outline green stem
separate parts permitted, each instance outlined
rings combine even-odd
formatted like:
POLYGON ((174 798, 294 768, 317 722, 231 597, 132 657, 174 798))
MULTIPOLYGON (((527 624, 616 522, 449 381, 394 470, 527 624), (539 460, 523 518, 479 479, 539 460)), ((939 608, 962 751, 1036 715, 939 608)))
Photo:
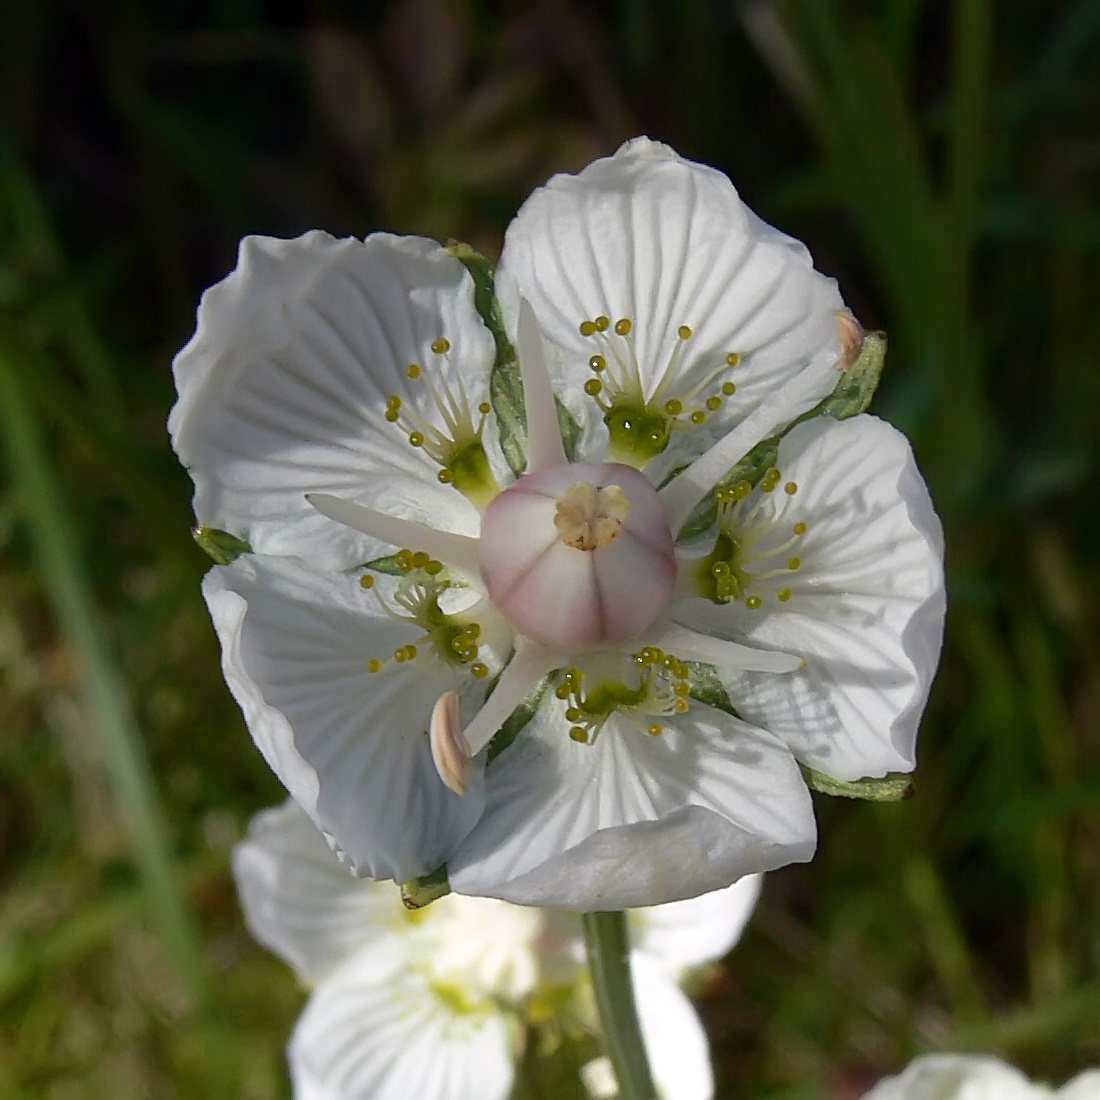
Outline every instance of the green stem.
POLYGON ((584 913, 583 920, 588 961, 603 1033, 604 1045, 618 1081, 620 1100, 657 1100, 657 1094, 652 1080, 637 1013, 631 977, 625 914, 621 911, 584 913))

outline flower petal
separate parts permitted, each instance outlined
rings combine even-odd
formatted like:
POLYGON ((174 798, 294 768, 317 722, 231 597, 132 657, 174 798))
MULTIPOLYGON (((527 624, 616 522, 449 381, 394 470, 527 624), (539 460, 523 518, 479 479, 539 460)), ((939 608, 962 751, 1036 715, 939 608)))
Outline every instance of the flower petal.
POLYGON ((246 924, 255 938, 290 964, 304 980, 314 984, 373 938, 381 936, 402 905, 394 885, 357 879, 341 863, 313 822, 292 799, 280 806, 258 813, 251 820, 247 838, 235 848, 231 862, 246 924))
POLYGON ((635 949, 650 956, 662 964, 674 979, 678 979, 685 971, 722 958, 738 941, 754 909, 762 887, 763 875, 753 874, 744 877, 725 888, 680 901, 632 910, 629 914, 631 941, 635 949))
MULTIPOLYGON (((725 398, 701 430, 673 432, 667 449, 648 469, 656 482, 730 430, 779 390, 785 397, 756 437, 762 439, 828 394, 834 387, 840 346, 835 315, 844 306, 834 281, 816 272, 805 247, 763 223, 743 205, 730 181, 717 170, 682 159, 666 146, 641 138, 626 143, 614 156, 595 161, 576 176, 558 175, 532 194, 509 227, 498 273, 502 307, 513 332, 521 295, 531 302, 545 335, 550 369, 567 402, 591 420, 601 419, 601 407, 579 392, 592 353, 603 353, 609 364, 604 380, 616 372, 616 354, 629 363, 632 346, 642 391, 660 409, 666 399, 685 398, 699 386, 698 406, 726 380, 736 383, 736 394, 725 398), (610 329, 603 335, 582 335, 579 325, 600 316, 631 321, 629 340, 610 329), (742 358, 735 370, 725 366, 731 352, 742 358), (685 324, 691 331, 688 340, 678 334, 685 324)), ((588 453, 582 457, 598 462, 603 453, 588 453)))
POLYGON ((290 241, 250 236, 242 240, 237 269, 203 296, 195 335, 175 359, 174 372, 180 396, 168 423, 174 447, 196 483, 194 504, 197 521, 246 538, 257 552, 306 556, 322 567, 347 567, 375 553, 372 541, 333 524, 305 504, 305 492, 323 492, 380 507, 364 483, 394 478, 434 492, 431 502, 417 489, 400 514, 462 533, 477 533, 477 510, 459 493, 437 483, 438 464, 407 440, 408 430, 386 420, 387 400, 395 394, 409 411, 437 428, 444 424, 430 386, 464 392, 473 407, 486 398, 494 342, 473 308, 473 282, 463 265, 433 241, 376 234, 364 241, 333 238, 316 230, 290 241), (422 377, 414 381, 406 374, 408 364, 420 364, 422 377), (450 343, 444 355, 431 350, 441 336, 450 343))
POLYGON ((758 611, 736 600, 720 607, 704 599, 678 601, 669 615, 698 631, 803 657, 806 666, 781 678, 727 667, 718 651, 713 660, 739 714, 783 738, 800 761, 843 781, 913 769, 918 724, 936 668, 942 640, 945 602, 941 528, 906 439, 886 422, 864 415, 841 422, 819 417, 793 429, 779 445, 778 469, 799 487, 794 495, 774 491, 775 529, 785 537, 796 521, 808 526, 797 545, 799 568, 782 579, 792 595, 783 603, 770 594, 758 611))
POLYGON ((666 723, 662 736, 652 737, 614 713, 593 744, 579 744, 568 737, 568 722, 554 700, 544 705, 516 740, 487 770, 487 805, 484 817, 448 863, 450 883, 461 893, 492 896, 524 904, 593 911, 672 901, 722 887, 746 874, 804 860, 813 854, 815 830, 809 796, 793 758, 776 740, 738 720, 699 704, 666 723))
POLYGON ((1051 1095, 1048 1089, 1032 1085, 1021 1071, 992 1056, 961 1054, 936 1054, 918 1057, 899 1075, 883 1079, 866 1094, 863 1100, 1041 1100, 1051 1095))
POLYGON ((491 1008, 464 1014, 435 993, 429 980, 406 953, 371 945, 350 959, 317 988, 295 1028, 287 1051, 296 1100, 406 1100, 410 1097, 430 1097, 434 1100, 504 1100, 512 1086, 514 1070, 507 1016, 491 1008))
POLYGON ((471 678, 428 656, 370 674, 364 661, 416 640, 419 629, 383 614, 352 577, 312 572, 296 560, 248 556, 227 567, 214 567, 202 586, 222 646, 224 674, 259 750, 294 798, 335 842, 357 874, 403 881, 438 868, 477 821, 483 802, 483 761, 472 762, 468 794, 461 798, 446 789, 435 770, 426 733, 433 705, 442 692, 453 687, 465 692, 470 711, 480 704, 483 688, 472 686, 471 678))

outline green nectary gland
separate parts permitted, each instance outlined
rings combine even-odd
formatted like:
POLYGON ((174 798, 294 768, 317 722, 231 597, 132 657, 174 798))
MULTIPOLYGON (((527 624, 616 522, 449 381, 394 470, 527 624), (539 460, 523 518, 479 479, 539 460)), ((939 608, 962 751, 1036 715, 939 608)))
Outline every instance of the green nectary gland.
POLYGON ((576 699, 577 708, 587 717, 596 718, 605 718, 618 709, 639 706, 645 701, 649 690, 649 682, 643 679, 637 688, 632 689, 620 681, 602 681, 586 691, 584 696, 576 699))
POLYGON ((477 438, 452 454, 443 470, 448 475, 440 480, 446 480, 480 508, 484 508, 500 491, 500 487, 492 471, 483 443, 477 438))
POLYGON ((724 604, 741 596, 745 587, 745 577, 740 567, 740 545, 727 533, 723 531, 718 534, 713 551, 698 563, 696 577, 700 594, 718 604, 724 604))
POLYGON ((639 468, 667 448, 671 433, 671 417, 660 411, 641 405, 615 403, 603 418, 610 434, 609 457, 611 461, 632 465, 639 468))

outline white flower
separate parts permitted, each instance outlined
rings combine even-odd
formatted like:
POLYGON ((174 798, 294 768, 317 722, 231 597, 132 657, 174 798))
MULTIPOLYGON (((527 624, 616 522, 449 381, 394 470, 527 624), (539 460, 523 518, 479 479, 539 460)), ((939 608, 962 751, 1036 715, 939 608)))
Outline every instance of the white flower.
POLYGON ((1031 1081, 1017 1069, 992 1056, 961 1054, 941 1054, 918 1057, 899 1075, 883 1079, 866 1094, 865 1100, 1049 1100, 1055 1096, 1060 1100, 1098 1100, 1100 1096, 1100 1069, 1087 1070, 1057 1090, 1031 1081))
POLYGON ((169 422, 175 448, 195 479, 197 522, 246 540, 253 552, 210 572, 203 587, 222 645, 224 674, 269 765, 359 874, 402 881, 445 865, 459 892, 586 910, 642 905, 698 895, 752 873, 811 857, 816 829, 799 762, 843 781, 913 769, 917 726, 938 657, 944 606, 939 525, 905 439, 874 417, 808 419, 782 437, 775 466, 729 484, 722 479, 751 449, 829 396, 858 351, 861 334, 831 281, 815 272, 804 247, 756 219, 724 176, 641 138, 575 176, 557 176, 530 198, 509 229, 497 277, 503 321, 518 351, 518 377, 475 310, 474 284, 463 263, 431 241, 382 235, 338 241, 316 232, 293 241, 246 238, 236 271, 203 297, 196 334, 174 363, 180 397, 169 422), (690 518, 721 482, 713 521, 690 518), (526 428, 514 396, 522 381, 526 428))
MULTIPOLYGON (((393 885, 355 879, 340 864, 308 817, 293 801, 254 816, 247 839, 234 850, 233 866, 246 921, 255 938, 285 959, 314 990, 287 1047, 296 1100, 381 1100, 413 1093, 424 1100, 496 1100, 509 1094, 522 1045, 526 1003, 545 981, 566 988, 584 980, 579 924, 574 914, 552 914, 491 899, 447 895, 421 911, 406 911, 393 885)), ((713 1089, 705 1034, 693 1007, 675 983, 683 968, 720 958, 737 940, 755 902, 760 883, 754 878, 715 895, 639 912, 632 936, 638 949, 631 965, 643 1031, 659 1087, 667 1100, 707 1100, 713 1089), (685 956, 682 946, 696 940, 685 956)))

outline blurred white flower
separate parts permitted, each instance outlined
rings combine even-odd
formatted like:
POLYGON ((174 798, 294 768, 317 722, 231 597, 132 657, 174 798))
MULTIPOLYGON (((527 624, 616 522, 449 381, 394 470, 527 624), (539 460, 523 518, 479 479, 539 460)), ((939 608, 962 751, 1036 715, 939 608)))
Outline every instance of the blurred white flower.
MULTIPOLYGON (((497 900, 449 895, 420 910, 408 911, 393 885, 359 880, 342 867, 310 820, 293 801, 255 816, 246 839, 234 852, 233 867, 246 921, 255 938, 285 959, 313 990, 287 1050, 296 1100, 366 1100, 414 1095, 424 1100, 502 1100, 511 1090, 517 1056, 522 1052, 527 1007, 549 984, 559 991, 554 1003, 571 1005, 571 1015, 596 1028, 584 990, 583 947, 577 915, 521 907, 497 900)), ((734 945, 755 904, 760 882, 754 878, 712 895, 639 913, 632 928, 632 970, 641 1023, 656 1082, 667 1100, 708 1100, 713 1090, 706 1036, 692 1006, 675 981, 688 967, 719 959, 734 945)), ((611 1070, 601 1064, 585 1072, 597 1087, 611 1070)))
POLYGON ((496 280, 504 326, 519 355, 517 377, 475 308, 474 282, 460 260, 431 241, 382 235, 338 241, 316 231, 293 241, 246 238, 236 271, 204 295, 195 335, 174 363, 180 397, 169 421, 175 447, 194 478, 197 522, 246 540, 252 552, 210 572, 203 587, 222 645, 224 674, 269 765, 360 875, 404 881, 444 865, 459 892, 589 911, 684 899, 813 854, 816 829, 800 763, 844 781, 914 768, 916 729, 939 655, 944 606, 940 528, 905 438, 874 417, 808 419, 782 437, 774 466, 721 482, 750 450, 828 397, 855 359, 862 336, 832 281, 815 272, 805 247, 757 219, 723 175, 640 138, 574 176, 557 176, 531 196, 509 228, 496 280), (704 499, 713 506, 710 521, 687 523, 704 499))
POLYGON ((1056 1096, 1060 1100, 1100 1100, 1100 1069, 1085 1071, 1058 1089, 1039 1083, 1033 1083, 1019 1070, 992 1056, 964 1054, 938 1054, 918 1057, 899 1075, 883 1079, 866 1094, 864 1100, 1047 1100, 1056 1096))

